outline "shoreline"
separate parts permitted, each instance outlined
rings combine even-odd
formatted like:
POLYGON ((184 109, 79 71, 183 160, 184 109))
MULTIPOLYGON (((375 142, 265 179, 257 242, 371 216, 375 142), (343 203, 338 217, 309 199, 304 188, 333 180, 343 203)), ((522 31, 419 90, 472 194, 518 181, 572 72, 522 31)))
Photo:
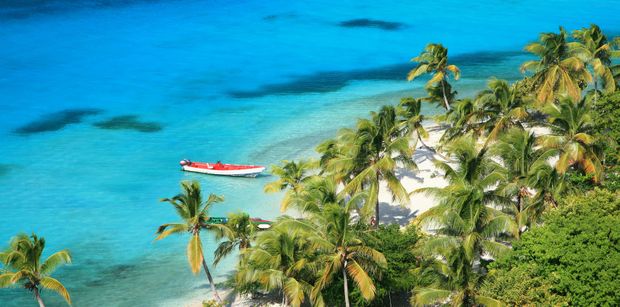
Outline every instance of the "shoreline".
MULTIPOLYGON (((417 142, 413 156, 418 169, 411 170, 401 166, 397 168, 397 175, 407 192, 410 193, 417 189, 431 187, 443 187, 449 184, 435 165, 435 160, 445 161, 446 160, 420 143, 416 138, 412 137, 411 142, 417 142)), ((433 207, 437 204, 437 200, 433 197, 424 193, 418 193, 411 195, 408 203, 402 205, 392 199, 386 183, 382 181, 380 185, 379 198, 381 213, 380 224, 399 224, 401 228, 405 227, 417 216, 433 207)), ((205 299, 204 291, 209 289, 200 288, 194 295, 189 295, 184 299, 180 298, 168 301, 160 306, 173 306, 202 307, 202 303, 205 299)), ((426 119, 423 125, 429 135, 423 142, 430 147, 436 148, 446 128, 436 123, 430 119, 426 119)), ((232 301, 226 306, 253 306, 259 303, 263 306, 279 306, 280 304, 272 302, 265 298, 252 298, 245 296, 235 295, 232 301)), ((550 134, 549 129, 542 127, 529 127, 527 129, 538 135, 550 134)), ((218 291, 222 297, 228 297, 231 293, 231 288, 223 288, 218 291)), ((290 209, 285 214, 294 216, 298 215, 290 209)))
MULTIPOLYGON (((414 154, 414 159, 419 169, 409 170, 404 167, 399 167, 396 174, 405 188, 409 193, 417 189, 425 187, 440 187, 445 186, 447 182, 436 168, 433 161, 442 158, 425 147, 418 140, 414 154)), ((379 200, 382 214, 379 223, 396 223, 403 227, 419 214, 435 206, 436 200, 432 197, 422 193, 411 195, 409 203, 401 206, 392 199, 384 181, 380 185, 379 200)), ((177 298, 164 302, 160 306, 202 307, 202 302, 209 299, 205 292, 210 293, 210 289, 200 287, 195 294, 189 294, 184 298, 177 298)), ((431 147, 436 147, 445 129, 431 120, 426 120, 423 126, 428 131, 428 138, 424 139, 424 143, 431 147)), ((264 306, 271 306, 268 301, 258 298, 252 298, 236 295, 228 306, 253 306, 260 302, 264 306)), ((231 288, 223 288, 218 291, 221 297, 228 297, 231 293, 231 288)), ((293 216, 297 214, 289 209, 286 214, 293 216)), ((273 306, 280 306, 274 302, 273 306)), ((232 272, 233 268, 228 272, 232 272)))

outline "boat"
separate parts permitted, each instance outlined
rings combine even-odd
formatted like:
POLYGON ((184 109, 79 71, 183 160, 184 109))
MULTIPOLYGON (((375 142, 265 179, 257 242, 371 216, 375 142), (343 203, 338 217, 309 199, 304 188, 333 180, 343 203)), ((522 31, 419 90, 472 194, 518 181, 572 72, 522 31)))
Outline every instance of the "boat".
MULTIPOLYGON (((266 220, 259 218, 250 218, 251 223, 256 226, 259 230, 265 230, 271 228, 272 221, 266 220)), ((227 217, 209 217, 209 218, 206 223, 209 224, 225 224, 229 221, 227 217)))
POLYGON ((266 220, 259 218, 250 218, 251 222, 256 225, 259 230, 265 230, 271 228, 272 221, 266 220))
POLYGON ((201 173, 214 175, 246 177, 255 177, 264 171, 266 167, 255 165, 248 165, 226 164, 220 163, 219 161, 215 163, 203 162, 195 162, 185 159, 179 162, 184 171, 201 173))

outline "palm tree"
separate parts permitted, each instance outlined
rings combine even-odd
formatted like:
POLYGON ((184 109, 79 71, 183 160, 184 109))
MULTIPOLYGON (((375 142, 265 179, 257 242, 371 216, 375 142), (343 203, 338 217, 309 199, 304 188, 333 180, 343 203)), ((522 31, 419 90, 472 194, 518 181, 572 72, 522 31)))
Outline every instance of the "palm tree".
MULTIPOLYGON (((616 88, 620 88, 620 64, 617 64, 610 67, 612 74, 616 84, 616 88)), ((615 49, 611 51, 612 58, 616 58, 620 57, 620 37, 615 37, 613 40, 611 45, 616 48, 615 49)))
POLYGON ((428 286, 414 289, 411 299, 412 306, 422 306, 433 305, 450 299, 451 306, 476 306, 480 305, 489 306, 502 306, 502 303, 492 298, 479 294, 478 289, 481 284, 482 276, 480 273, 474 271, 472 263, 468 261, 463 248, 457 244, 452 244, 438 249, 431 257, 428 264, 415 270, 414 273, 423 273, 433 282, 428 286))
POLYGON ((421 114, 421 99, 417 99, 410 97, 406 98, 402 98, 398 106, 397 111, 398 116, 401 118, 402 131, 403 135, 415 135, 416 140, 420 142, 425 148, 432 149, 432 148, 425 144, 423 140, 424 138, 428 138, 428 134, 423 125, 425 118, 423 114, 421 114))
POLYGON ((173 207, 183 222, 162 224, 158 229, 156 240, 160 240, 167 237, 172 234, 189 233, 191 237, 187 247, 187 255, 190 267, 194 274, 198 274, 201 270, 200 266, 202 265, 215 297, 220 304, 222 301, 218 293, 204 257, 200 235, 201 230, 216 230, 219 232, 227 232, 228 230, 225 226, 216 224, 209 224, 209 209, 216 203, 223 201, 223 197, 211 193, 204 202, 199 181, 181 181, 182 193, 177 195, 172 198, 164 198, 159 201, 164 202, 169 202, 173 207))
MULTIPOLYGON (((497 193, 493 188, 505 179, 499 165, 488 156, 486 148, 477 149, 475 141, 471 136, 465 136, 455 140, 446 147, 447 152, 451 153, 455 158, 455 169, 446 162, 439 161, 435 164, 445 172, 445 178, 450 182, 448 186, 441 188, 421 188, 412 193, 427 193, 440 200, 439 204, 416 217, 415 223, 421 226, 431 226, 433 231, 440 236, 436 238, 438 243, 449 241, 457 239, 462 241, 467 256, 471 259, 481 256, 483 252, 494 254, 503 249, 503 245, 492 241, 496 236, 514 228, 510 218, 501 212, 487 205, 500 206, 510 201, 497 193)), ((436 243, 428 243, 429 247, 436 243)))
POLYGON ((514 127, 523 128, 523 122, 528 116, 527 106, 528 100, 520 94, 516 84, 510 85, 505 80, 491 79, 488 84, 488 88, 478 93, 474 100, 468 99, 463 99, 458 101, 454 109, 447 114, 447 119, 452 122, 452 126, 448 130, 443 139, 445 142, 471 132, 478 136, 486 135, 486 140, 485 145, 495 140, 500 133, 514 127))
POLYGON ((375 211, 376 224, 378 225, 380 217, 378 195, 379 197, 379 183, 384 179, 394 199, 404 203, 409 200, 408 194, 397 177, 395 171, 398 163, 410 168, 416 168, 415 163, 412 158, 413 150, 410 144, 408 135, 402 135, 395 108, 391 106, 385 106, 377 113, 371 111, 371 119, 359 119, 353 142, 354 146, 347 156, 340 158, 337 163, 343 162, 347 171, 352 179, 345 185, 343 192, 351 195, 363 190, 368 191, 363 211, 368 213, 370 206, 374 205, 375 211))
POLYGON ((467 98, 457 100, 454 104, 453 108, 444 115, 443 119, 451 125, 445 130, 445 131, 441 138, 440 143, 443 144, 447 144, 456 138, 464 135, 470 132, 474 132, 478 137, 482 132, 478 129, 473 129, 472 123, 476 118, 480 118, 483 116, 479 114, 480 110, 473 99, 467 98))
POLYGON ((258 230, 256 225, 252 223, 249 214, 243 212, 239 213, 231 213, 228 215, 228 219, 225 225, 228 231, 216 231, 216 239, 226 238, 227 240, 220 243, 214 253, 215 256, 214 261, 214 266, 218 264, 221 260, 232 252, 236 247, 240 250, 251 247, 251 243, 254 239, 257 231, 258 230))
POLYGON ((340 203, 342 200, 342 195, 338 193, 338 181, 332 176, 315 176, 307 181, 302 192, 298 198, 298 206, 302 213, 318 214, 325 204, 334 203, 340 203))
POLYGON ((537 192, 532 198, 531 204, 527 208, 527 213, 531 221, 538 221, 542 215, 542 213, 549 209, 557 208, 558 201, 566 189, 565 179, 565 175, 558 172, 556 168, 551 165, 546 161, 539 159, 530 167, 530 174, 528 180, 528 184, 537 192))
POLYGON ((319 261, 324 265, 321 273, 312 290, 312 296, 315 302, 322 302, 320 292, 331 282, 336 274, 342 274, 344 288, 345 306, 350 307, 349 299, 348 277, 351 277, 363 297, 368 301, 372 300, 375 295, 375 288, 372 278, 368 275, 375 272, 379 268, 385 268, 387 264, 384 255, 372 248, 366 246, 355 234, 351 212, 355 207, 354 203, 359 202, 363 195, 359 194, 354 196, 343 206, 336 204, 326 204, 315 222, 319 229, 310 239, 318 252, 321 256, 319 261))
MULTIPOLYGON (((421 104, 423 99, 417 99, 409 97, 407 98, 402 98, 397 108, 397 113, 399 117, 399 125, 401 125, 402 135, 405 136, 410 136, 415 135, 416 143, 419 141, 423 147, 442 158, 448 160, 450 160, 440 153, 434 148, 426 144, 423 139, 428 138, 428 133, 423 124, 426 119, 424 115, 421 112, 421 104)), ((417 144, 412 145, 413 149, 417 148, 417 144)))
POLYGON ((479 123, 482 129, 487 135, 487 143, 491 140, 495 140, 499 134, 511 128, 516 127, 523 129, 523 122, 528 115, 526 106, 528 102, 526 98, 521 96, 515 85, 510 85, 504 80, 492 79, 488 84, 488 89, 484 90, 477 95, 476 100, 476 104, 480 106, 485 116, 482 123, 479 123))
POLYGON ((455 80, 460 79, 460 69, 455 65, 448 65, 448 50, 440 44, 432 44, 427 45, 422 53, 418 56, 412 59, 412 63, 417 61, 418 65, 408 73, 407 80, 411 81, 423 74, 432 73, 433 75, 430 80, 426 83, 426 88, 432 90, 433 88, 441 90, 441 94, 446 110, 450 110, 450 101, 448 96, 451 96, 451 87, 448 81, 448 79, 450 72, 455 80))
POLYGON ((455 168, 444 162, 437 162, 437 166, 444 171, 449 185, 442 188, 427 188, 419 189, 413 192, 431 194, 440 201, 438 205, 418 216, 414 223, 420 226, 430 228, 435 235, 422 244, 420 250, 434 262, 439 274, 437 282, 426 287, 415 290, 412 300, 415 304, 426 304, 450 298, 453 305, 471 305, 475 303, 490 304, 494 300, 476 295, 477 279, 480 273, 474 264, 479 263, 483 253, 496 257, 507 251, 507 247, 495 241, 496 237, 513 231, 514 225, 508 216, 488 205, 500 206, 509 201, 492 189, 505 178, 499 167, 487 154, 486 148, 478 149, 474 138, 470 134, 456 139, 446 146, 446 151, 454 157, 455 168))
POLYGON ((611 70, 611 60, 613 53, 612 45, 597 25, 591 24, 589 28, 584 28, 573 31, 573 37, 578 41, 567 43, 574 54, 591 67, 593 73, 594 91, 595 102, 599 94, 598 84, 600 79, 604 92, 609 93, 615 91, 615 82, 613 74, 611 70))
POLYGON ((556 164, 556 168, 561 176, 572 166, 577 166, 587 174, 592 174, 595 182, 599 182, 602 174, 602 165, 599 157, 598 150, 595 146, 593 136, 588 133, 593 124, 588 105, 586 99, 582 99, 575 104, 570 98, 561 99, 558 104, 552 104, 546 107, 545 111, 549 116, 549 125, 553 134, 541 136, 540 143, 543 147, 557 150, 559 154, 559 158, 556 164))
POLYGON ((25 282, 24 288, 33 292, 36 299, 41 307, 45 306, 40 293, 41 289, 47 289, 55 292, 62 296, 69 305, 71 305, 71 298, 65 286, 58 280, 50 276, 59 265, 71 263, 71 256, 68 250, 61 250, 51 255, 44 260, 41 259, 45 246, 45 239, 32 234, 29 238, 26 234, 19 234, 11 240, 9 248, 5 251, 0 253, 0 261, 6 269, 5 273, 0 271, 0 288, 12 286, 21 281, 25 282))
POLYGON ((272 165, 272 173, 280 178, 273 182, 267 184, 264 188, 265 192, 271 193, 286 190, 285 196, 281 203, 281 210, 282 212, 286 211, 291 204, 294 204, 296 196, 302 191, 304 182, 311 176, 311 171, 316 168, 317 164, 314 160, 301 160, 297 162, 293 161, 282 161, 282 166, 272 165))
POLYGON ((359 146, 357 130, 349 128, 341 128, 338 132, 335 138, 326 140, 317 146, 316 150, 321 156, 319 164, 321 168, 320 175, 327 175, 331 177, 339 183, 347 184, 354 176, 362 170, 362 163, 355 161, 356 157, 363 158, 358 154, 359 146))
POLYGON ((500 136, 499 140, 491 149, 491 153, 496 156, 501 160, 505 174, 507 180, 500 183, 498 189, 504 196, 514 200, 504 207, 504 211, 513 217, 518 230, 513 235, 518 239, 526 227, 530 227, 537 217, 537 214, 530 214, 532 210, 532 190, 530 184, 530 178, 535 171, 532 167, 544 163, 555 153, 554 150, 546 150, 537 148, 537 140, 534 133, 519 129, 513 128, 500 136))
POLYGON ((255 245, 242 251, 240 265, 236 275, 236 281, 238 285, 257 283, 266 291, 281 290, 283 299, 282 305, 300 306, 304 302, 306 295, 310 293, 312 286, 307 280, 313 276, 313 264, 307 257, 309 249, 309 243, 307 234, 297 226, 301 222, 283 216, 270 230, 264 232, 257 236, 255 245))
POLYGON ((551 102, 561 94, 566 94, 571 97, 576 101, 580 99, 581 95, 581 87, 590 82, 592 78, 585 66, 584 62, 578 57, 571 55, 570 49, 567 43, 567 32, 560 26, 560 33, 541 33, 539 42, 532 43, 526 46, 525 50, 532 53, 540 58, 539 60, 526 61, 521 67, 521 72, 530 71, 534 72, 532 81, 534 88, 537 93, 537 98, 540 103, 547 103, 551 102))

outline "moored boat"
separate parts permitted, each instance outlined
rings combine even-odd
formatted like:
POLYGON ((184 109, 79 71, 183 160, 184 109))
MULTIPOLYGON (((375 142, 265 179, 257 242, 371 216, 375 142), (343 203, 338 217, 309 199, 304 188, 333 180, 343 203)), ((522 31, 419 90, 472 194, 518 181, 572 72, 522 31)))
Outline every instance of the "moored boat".
MULTIPOLYGON (((259 218, 250 218, 251 223, 255 225, 260 230, 265 230, 270 228, 272 223, 274 222, 267 220, 266 220, 259 218)), ((209 217, 208 221, 207 219, 207 224, 225 224, 229 221, 227 217, 209 217)))
POLYGON ((248 165, 226 164, 219 162, 214 163, 204 162, 195 162, 185 159, 180 162, 181 168, 185 171, 201 173, 215 175, 249 177, 255 177, 266 169, 265 167, 256 165, 248 165))

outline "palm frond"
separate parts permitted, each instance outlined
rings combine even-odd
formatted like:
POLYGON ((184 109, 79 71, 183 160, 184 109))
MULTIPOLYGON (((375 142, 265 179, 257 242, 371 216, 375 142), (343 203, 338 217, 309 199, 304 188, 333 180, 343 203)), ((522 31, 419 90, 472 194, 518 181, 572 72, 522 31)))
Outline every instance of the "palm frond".
POLYGON ((156 233, 158 235, 155 240, 159 240, 163 239, 172 234, 176 234, 186 232, 188 231, 188 226, 187 224, 177 223, 167 223, 169 224, 164 224, 158 227, 158 229, 156 233))
POLYGON ((448 290, 431 288, 418 288, 414 289, 414 293, 411 300, 411 304, 415 306, 422 306, 429 305, 446 300, 449 298, 452 292, 448 290))
POLYGON ((62 250, 51 255, 43 262, 40 269, 40 273, 43 275, 48 275, 52 273, 59 265, 71 263, 72 259, 69 251, 67 250, 62 250))
POLYGON ((57 280, 51 277, 47 276, 42 278, 41 277, 40 284, 44 289, 47 289, 53 291, 57 293, 64 298, 69 305, 71 305, 72 304, 70 296, 66 288, 57 280))
POLYGON ((188 261, 190 265, 191 270, 194 274, 198 274, 200 272, 203 259, 202 246, 200 239, 200 236, 196 235, 192 235, 187 247, 187 251, 188 261))
POLYGON ((346 269, 347 273, 351 276, 357 285, 363 297, 368 301, 372 300, 375 295, 375 287, 373 282, 364 269, 360 266, 358 262, 354 260, 349 260, 346 265, 346 269))

